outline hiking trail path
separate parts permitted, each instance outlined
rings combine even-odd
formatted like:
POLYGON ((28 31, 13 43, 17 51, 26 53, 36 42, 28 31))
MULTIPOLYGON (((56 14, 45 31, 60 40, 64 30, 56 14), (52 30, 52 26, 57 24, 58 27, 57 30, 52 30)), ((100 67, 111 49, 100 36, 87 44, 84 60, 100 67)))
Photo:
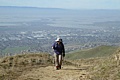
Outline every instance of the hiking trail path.
POLYGON ((89 72, 87 72, 88 65, 80 66, 79 68, 74 66, 64 65, 61 70, 55 70, 55 67, 53 66, 42 67, 38 68, 34 68, 30 70, 26 71, 23 72, 21 76, 19 76, 17 80, 90 80, 89 72))

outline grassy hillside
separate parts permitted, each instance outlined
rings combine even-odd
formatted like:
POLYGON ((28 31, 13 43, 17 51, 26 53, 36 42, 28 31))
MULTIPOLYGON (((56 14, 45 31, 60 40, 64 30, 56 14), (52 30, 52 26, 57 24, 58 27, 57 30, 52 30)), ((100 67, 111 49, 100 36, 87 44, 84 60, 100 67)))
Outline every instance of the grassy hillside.
POLYGON ((71 60, 78 59, 83 59, 90 58, 101 57, 105 57, 110 55, 118 49, 118 47, 114 46, 101 46, 91 49, 87 50, 89 49, 85 50, 80 50, 72 52, 68 54, 66 54, 66 59, 73 59, 71 60))
POLYGON ((11 79, 9 80, 17 78, 19 76, 26 70, 30 70, 35 67, 37 68, 38 67, 47 66, 52 64, 52 58, 49 54, 43 53, 38 53, 34 54, 23 54, 12 56, 5 57, 0 59, 0 80, 6 80, 11 79))
MULTIPOLYGON (((94 66, 93 65, 89 71, 91 72, 91 76, 92 80, 120 80, 120 60, 115 60, 117 59, 115 59, 115 55, 117 54, 119 58, 120 59, 120 48, 116 50, 111 56, 102 58, 99 58, 99 60, 94 58, 92 63, 94 66)), ((87 60, 88 62, 90 61, 88 60, 87 60)))
MULTIPOLYGON (((86 68, 88 69, 87 72, 89 72, 89 77, 90 75, 89 79, 88 78, 84 80, 87 80, 120 80, 120 61, 115 59, 115 55, 118 55, 119 55, 119 56, 118 56, 120 60, 120 50, 120 48, 117 49, 117 50, 113 52, 112 50, 113 54, 109 56, 107 56, 94 58, 80 59, 75 60, 71 60, 71 62, 76 63, 80 66, 77 67, 81 67, 83 65, 89 66, 86 68)), ((95 49, 97 49, 102 47, 98 47, 95 49)), ((105 45, 104 47, 106 48, 105 45)))
POLYGON ((22 47, 17 47, 7 48, 3 50, 2 49, 2 53, 20 53, 21 51, 28 50, 30 48, 28 46, 24 46, 22 47))
MULTIPOLYGON (((48 77, 49 79, 50 80, 57 80, 57 78, 59 79, 61 75, 61 79, 59 80, 120 80, 120 72, 119 67, 120 69, 120 62, 118 65, 117 62, 119 61, 115 60, 115 57, 113 57, 117 54, 119 54, 120 56, 120 49, 117 49, 117 47, 105 46, 100 46, 93 49, 92 49, 81 51, 79 52, 84 52, 84 54, 88 54, 90 55, 83 59, 69 60, 65 60, 64 62, 63 69, 59 71, 54 70, 53 65, 53 57, 46 53, 42 53, 26 54, 22 54, 13 56, 3 57, 5 58, 0 58, 0 80, 41 80, 41 78, 48 77), (89 56, 92 54, 96 54, 94 53, 98 52, 97 55, 93 56, 89 56), (55 75, 59 73, 59 75, 60 76, 58 76, 55 75), (20 77, 22 79, 17 79, 20 77), (31 74, 31 79, 30 77, 31 74), (105 54, 102 54, 103 53, 105 54), (108 56, 109 55, 111 56, 108 56), (41 76, 43 77, 40 77, 41 76)), ((77 52, 73 54, 77 54, 78 51, 75 51, 77 52)), ((72 54, 71 52, 70 56, 72 54)), ((46 80, 46 79, 47 78, 43 79, 46 80)), ((68 56, 67 54, 66 56, 68 56)))
MULTIPOLYGON (((27 71, 31 71, 31 70, 40 68, 49 66, 53 66, 53 58, 54 60, 53 56, 52 56, 47 53, 28 53, 24 54, 21 54, 12 56, 8 56, 6 57, 0 58, 0 80, 17 80, 17 78, 23 74, 24 73, 28 74, 27 73, 27 71)), ((65 61, 64 60, 64 64, 67 65, 72 65, 72 63, 65 61)), ((30 80, 29 78, 28 80, 30 80)))

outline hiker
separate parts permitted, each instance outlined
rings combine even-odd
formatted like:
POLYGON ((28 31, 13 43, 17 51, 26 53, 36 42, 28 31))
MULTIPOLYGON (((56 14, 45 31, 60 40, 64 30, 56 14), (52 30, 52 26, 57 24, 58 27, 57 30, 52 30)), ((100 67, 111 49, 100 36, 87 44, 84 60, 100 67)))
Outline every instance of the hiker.
POLYGON ((65 52, 64 45, 61 38, 58 38, 54 41, 56 42, 52 45, 52 49, 54 49, 54 53, 55 61, 56 70, 57 70, 61 69, 62 61, 63 57, 65 57, 65 52))

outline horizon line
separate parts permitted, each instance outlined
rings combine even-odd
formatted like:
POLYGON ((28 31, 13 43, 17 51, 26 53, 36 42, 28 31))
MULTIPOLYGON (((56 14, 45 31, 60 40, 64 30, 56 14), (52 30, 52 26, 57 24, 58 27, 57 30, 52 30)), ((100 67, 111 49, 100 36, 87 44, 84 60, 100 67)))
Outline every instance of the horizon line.
POLYGON ((30 8, 43 9, 55 9, 68 10, 120 10, 120 9, 71 9, 63 8, 59 8, 47 7, 38 7, 26 6, 0 6, 1 7, 11 7, 24 8, 30 8))

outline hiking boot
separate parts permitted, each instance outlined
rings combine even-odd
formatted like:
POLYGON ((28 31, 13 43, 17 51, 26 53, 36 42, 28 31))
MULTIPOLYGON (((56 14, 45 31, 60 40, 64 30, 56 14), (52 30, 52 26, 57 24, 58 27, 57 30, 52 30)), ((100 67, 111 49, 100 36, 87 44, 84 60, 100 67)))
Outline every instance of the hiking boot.
POLYGON ((59 69, 61 69, 61 66, 59 66, 59 69))
POLYGON ((59 70, 59 66, 56 66, 56 70, 59 70))

